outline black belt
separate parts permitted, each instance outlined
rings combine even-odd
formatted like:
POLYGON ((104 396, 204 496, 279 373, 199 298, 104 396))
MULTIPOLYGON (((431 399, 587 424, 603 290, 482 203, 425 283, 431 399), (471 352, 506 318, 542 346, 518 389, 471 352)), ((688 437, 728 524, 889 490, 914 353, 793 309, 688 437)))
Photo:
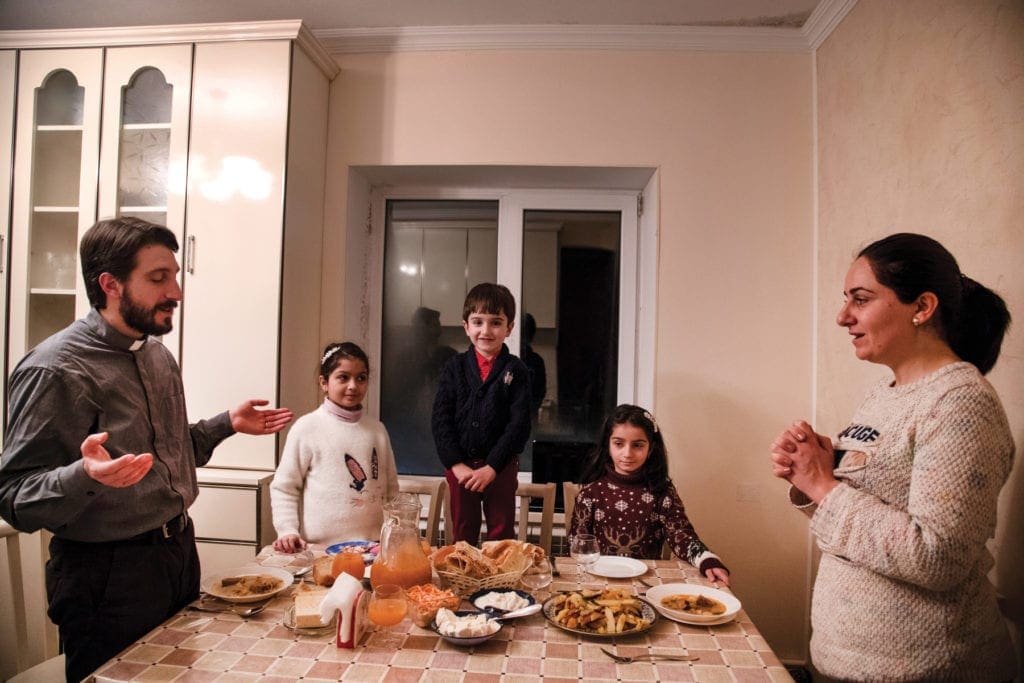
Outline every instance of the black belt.
POLYGON ((125 540, 127 542, 157 542, 171 538, 182 532, 187 528, 189 521, 187 513, 183 512, 176 516, 159 527, 156 528, 125 540))

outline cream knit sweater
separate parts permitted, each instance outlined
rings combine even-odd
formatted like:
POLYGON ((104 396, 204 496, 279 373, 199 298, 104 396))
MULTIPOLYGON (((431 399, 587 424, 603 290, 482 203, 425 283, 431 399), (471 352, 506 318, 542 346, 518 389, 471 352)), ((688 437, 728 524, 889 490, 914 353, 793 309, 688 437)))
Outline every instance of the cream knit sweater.
POLYGON ((383 519, 382 505, 398 492, 397 471, 388 435, 382 423, 364 414, 358 422, 348 423, 331 414, 322 407, 297 419, 288 435, 283 454, 271 486, 271 498, 274 526, 279 536, 298 533, 306 542, 328 544, 348 540, 378 540, 383 519))
POLYGON ((1000 681, 1012 678, 1015 668, 1009 639, 986 574, 994 563, 984 544, 994 534, 997 496, 1011 469, 1014 446, 1005 413, 993 388, 971 364, 953 363, 911 384, 891 387, 888 381, 876 385, 834 445, 841 460, 834 473, 842 483, 826 496, 812 516, 811 528, 823 553, 813 594, 811 654, 816 668, 831 677, 854 680, 1000 681))

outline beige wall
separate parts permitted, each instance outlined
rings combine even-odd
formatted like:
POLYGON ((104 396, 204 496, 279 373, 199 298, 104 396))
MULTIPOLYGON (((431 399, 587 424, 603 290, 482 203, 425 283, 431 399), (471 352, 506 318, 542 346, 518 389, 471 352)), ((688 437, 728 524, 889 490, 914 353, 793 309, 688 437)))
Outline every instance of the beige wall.
MULTIPOLYGON (((1003 295, 1016 321, 1004 343, 1001 359, 988 377, 1001 395, 1019 451, 1024 443, 1024 157, 1024 4, 1017 0, 903 0, 861 0, 817 52, 820 209, 818 426, 833 433, 853 411, 868 382, 883 373, 856 361, 842 331, 834 325, 845 270, 857 250, 874 239, 895 231, 925 232, 943 242, 958 259, 964 272, 1003 295)), ((996 583, 1024 615, 1024 470, 1019 460, 1000 498, 996 583)))
MULTIPOLYGON (((325 263, 341 264, 348 166, 390 164, 590 165, 658 167, 660 174, 660 240, 658 274, 656 412, 667 436, 673 476, 699 533, 733 570, 736 591, 777 652, 784 658, 803 658, 807 588, 806 523, 784 503, 784 487, 769 475, 766 447, 785 421, 811 413, 813 216, 811 55, 652 52, 561 52, 449 52, 338 56, 342 70, 332 88, 327 212, 334 224, 325 263)), ((342 333, 343 291, 325 292, 325 336, 342 333)))

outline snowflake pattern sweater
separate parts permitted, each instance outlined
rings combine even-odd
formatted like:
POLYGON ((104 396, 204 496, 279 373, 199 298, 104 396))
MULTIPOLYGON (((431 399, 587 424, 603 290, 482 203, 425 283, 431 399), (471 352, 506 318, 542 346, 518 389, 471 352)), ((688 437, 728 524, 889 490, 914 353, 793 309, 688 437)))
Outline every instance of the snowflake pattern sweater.
POLYGON ((699 569, 702 574, 712 567, 725 567, 718 557, 709 551, 700 539, 686 515, 682 501, 671 482, 662 494, 656 495, 645 486, 640 476, 624 477, 610 468, 603 477, 582 487, 575 503, 570 533, 592 533, 597 536, 602 554, 620 555, 643 559, 655 559, 660 557, 662 545, 667 541, 675 554, 699 569))
POLYGON ((326 544, 347 540, 378 540, 383 519, 383 504, 398 493, 397 471, 388 435, 382 423, 364 414, 357 422, 345 422, 321 407, 297 420, 288 435, 283 454, 271 486, 271 499, 274 525, 278 536, 298 533, 306 542, 326 544))
MULTIPOLYGON (((1008 633, 997 606, 993 587, 985 576, 994 563, 985 545, 995 529, 997 496, 1011 469, 1014 447, 1005 412, 993 388, 972 365, 958 361, 915 382, 896 387, 886 380, 875 387, 835 442, 838 464, 834 472, 841 483, 812 511, 811 529, 823 554, 813 594, 811 652, 816 667, 826 675, 842 679, 901 681, 996 681, 1012 679, 1015 668, 1008 633)), ((805 502, 794 489, 790 498, 797 504, 805 502)))

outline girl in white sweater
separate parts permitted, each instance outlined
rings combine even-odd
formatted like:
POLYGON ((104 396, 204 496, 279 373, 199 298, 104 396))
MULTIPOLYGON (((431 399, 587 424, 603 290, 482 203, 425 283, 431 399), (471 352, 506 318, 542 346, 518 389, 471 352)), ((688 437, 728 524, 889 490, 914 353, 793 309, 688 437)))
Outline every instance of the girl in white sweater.
POLYGON ((387 431, 381 422, 365 414, 362 403, 368 390, 369 363, 365 352, 353 342, 328 344, 321 359, 319 383, 325 395, 324 402, 318 409, 299 418, 289 432, 271 489, 273 520, 278 536, 273 547, 280 552, 293 553, 305 548, 307 543, 329 544, 347 540, 378 540, 383 518, 383 504, 398 493, 398 485, 395 461, 387 431))

